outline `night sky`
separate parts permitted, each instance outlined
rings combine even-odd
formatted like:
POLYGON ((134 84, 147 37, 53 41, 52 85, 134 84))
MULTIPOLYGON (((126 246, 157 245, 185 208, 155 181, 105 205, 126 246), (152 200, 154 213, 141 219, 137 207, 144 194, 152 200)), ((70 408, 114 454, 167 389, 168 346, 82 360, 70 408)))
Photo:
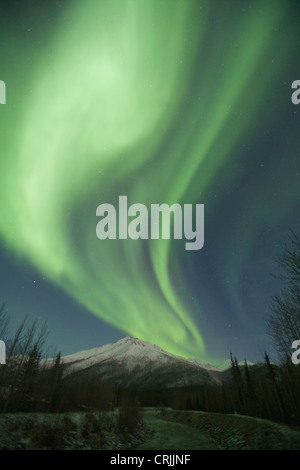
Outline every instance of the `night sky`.
POLYGON ((291 231, 300 231, 300 107, 292 103, 292 82, 300 79, 300 3, 295 0, 186 0, 16 1, 0 1, 0 79, 6 83, 6 104, 0 106, 0 303, 5 302, 13 330, 25 317, 48 323, 48 341, 64 355, 110 343, 129 335, 158 345, 175 354, 197 358, 217 365, 229 358, 230 350, 239 360, 260 361, 265 350, 272 352, 266 326, 272 295, 282 287, 279 281, 271 275, 277 270, 276 260, 291 231), (205 241, 202 250, 186 251, 184 240, 99 240, 96 235, 96 209, 102 202, 118 206, 119 195, 127 195, 129 204, 205 204, 205 241))

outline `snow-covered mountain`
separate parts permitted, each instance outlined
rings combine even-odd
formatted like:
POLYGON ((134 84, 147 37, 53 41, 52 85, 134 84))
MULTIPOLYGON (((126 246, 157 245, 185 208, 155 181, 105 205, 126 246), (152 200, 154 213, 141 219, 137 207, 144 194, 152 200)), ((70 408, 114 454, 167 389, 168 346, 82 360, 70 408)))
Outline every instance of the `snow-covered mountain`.
POLYGON ((103 382, 110 383, 118 387, 151 388, 164 388, 194 385, 220 383, 221 379, 221 370, 197 359, 187 359, 170 353, 157 346, 132 337, 128 336, 119 341, 86 351, 82 351, 62 358, 64 366, 64 375, 68 378, 78 378, 82 379, 86 376, 100 376, 103 382))

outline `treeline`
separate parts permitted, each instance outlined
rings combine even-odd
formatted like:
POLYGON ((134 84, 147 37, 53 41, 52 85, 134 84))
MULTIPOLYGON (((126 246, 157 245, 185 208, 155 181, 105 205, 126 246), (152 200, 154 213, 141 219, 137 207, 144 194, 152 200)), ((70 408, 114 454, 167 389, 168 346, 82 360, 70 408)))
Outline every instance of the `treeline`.
POLYGON ((45 362, 45 354, 44 347, 47 334, 46 326, 38 327, 37 321, 30 322, 25 318, 16 331, 11 339, 8 335, 9 318, 5 310, 3 305, 0 309, 0 325, 1 339, 5 340, 6 348, 6 363, 0 366, 0 412, 29 411, 39 410, 48 411, 55 411, 57 399, 62 380, 62 368, 60 354, 58 353, 56 357, 50 364, 45 362))
POLYGON ((207 385, 158 390, 124 390, 102 383, 101 377, 91 373, 89 377, 85 374, 83 381, 79 374, 64 376, 61 356, 58 352, 53 359, 47 359, 47 351, 44 346, 48 331, 45 326, 38 328, 37 322, 30 323, 25 319, 10 340, 4 333, 7 328, 8 318, 3 307, 0 311, 0 329, 7 346, 6 364, 0 365, 0 413, 15 412, 30 412, 35 411, 51 413, 59 413, 69 411, 108 411, 116 408, 129 409, 131 415, 135 407, 169 407, 180 410, 197 410, 224 413, 238 413, 292 425, 300 426, 300 403, 298 399, 300 384, 300 365, 294 365, 290 358, 278 365, 273 364, 266 352, 263 363, 249 366, 246 361, 241 365, 231 355, 231 367, 223 373, 224 379, 220 385, 207 385))
POLYGON ((248 415, 272 420, 278 422, 293 425, 300 425, 300 406, 299 399, 300 371, 298 366, 294 364, 289 357, 279 365, 271 362, 267 353, 264 354, 264 363, 260 366, 258 374, 256 366, 248 366, 246 361, 243 367, 238 365, 236 358, 231 360, 232 385, 234 402, 232 402, 237 412, 248 415))
POLYGON ((46 325, 40 327, 37 321, 30 322, 25 318, 11 338, 8 333, 9 317, 3 304, 0 308, 0 338, 6 343, 6 363, 0 365, 0 413, 28 412, 61 413, 71 411, 82 411, 86 412, 101 411, 111 411, 116 408, 120 408, 120 421, 125 415, 129 426, 137 421, 137 400, 135 395, 132 391, 116 389, 109 385, 102 383, 101 377, 92 373, 82 379, 79 374, 69 374, 65 376, 60 352, 51 355, 52 359, 48 359, 49 347, 45 347, 48 333, 46 325))
POLYGON ((166 407, 181 410, 196 410, 221 413, 236 413, 266 419, 285 424, 300 426, 300 404, 299 400, 300 374, 300 366, 294 365, 289 358, 285 363, 278 365, 272 364, 267 353, 265 352, 264 363, 249 366, 246 360, 243 365, 238 364, 237 358, 231 358, 231 367, 225 374, 224 379, 221 385, 208 385, 185 387, 162 390, 143 391, 138 393, 138 399, 141 406, 166 407))
POLYGON ((9 318, 4 306, 0 308, 0 338, 6 342, 6 363, 0 365, 0 413, 17 412, 30 412, 35 411, 52 413, 76 410, 104 410, 111 409, 114 393, 111 387, 102 384, 99 377, 93 377, 89 379, 73 381, 63 378, 63 366, 60 353, 55 354, 53 359, 47 359, 48 351, 45 345, 48 332, 45 324, 40 328, 37 321, 30 322, 25 318, 12 337, 8 335, 9 318))

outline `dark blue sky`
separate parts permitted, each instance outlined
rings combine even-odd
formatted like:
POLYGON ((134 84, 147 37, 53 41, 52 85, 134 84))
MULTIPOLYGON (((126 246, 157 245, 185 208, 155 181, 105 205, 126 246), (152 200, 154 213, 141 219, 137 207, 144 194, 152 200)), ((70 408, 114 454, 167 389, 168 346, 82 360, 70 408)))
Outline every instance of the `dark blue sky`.
MULTIPOLYGON (((108 170, 100 160, 99 180, 93 167, 93 178, 83 172, 83 180, 92 182, 84 195, 78 181, 78 200, 62 207, 72 231, 69 247, 74 259, 74 270, 58 281, 50 268, 52 252, 48 254, 49 272, 45 262, 42 267, 35 261, 33 232, 33 253, 29 241, 11 241, 24 233, 0 225, 0 302, 5 302, 13 331, 26 315, 31 320, 46 321, 49 331, 48 342, 64 355, 116 341, 126 335, 144 331, 144 338, 163 347, 178 342, 178 350, 188 350, 178 326, 182 322, 188 332, 190 318, 206 344, 206 355, 195 350, 195 356, 220 363, 229 357, 230 351, 240 360, 259 361, 265 350, 274 351, 267 335, 266 319, 270 311, 271 296, 281 289, 281 283, 271 275, 277 271, 276 260, 291 231, 300 232, 299 210, 300 206, 300 107, 291 102, 291 83, 300 78, 300 3, 291 0, 281 3, 230 0, 226 7, 213 0, 207 7, 205 2, 191 0, 187 17, 192 23, 186 27, 177 22, 183 45, 171 44, 170 53, 186 68, 179 77, 185 77, 177 92, 172 92, 176 106, 167 100, 159 121, 143 138, 121 142, 117 159, 108 170), (205 242, 203 250, 187 252, 177 243, 172 246, 168 263, 173 293, 169 292, 167 282, 159 268, 159 255, 144 246, 138 272, 132 252, 117 249, 108 271, 111 280, 101 283, 94 276, 93 255, 101 262, 96 239, 85 245, 82 240, 94 233, 96 222, 94 212, 105 196, 113 199, 126 190, 133 196, 151 193, 143 189, 151 183, 152 194, 176 193, 177 189, 184 186, 185 171, 192 173, 189 182, 180 195, 181 202, 196 202, 205 204, 205 242), (179 317, 182 305, 187 318, 174 321, 174 335, 168 343, 168 315, 156 310, 164 302, 169 303, 179 317), (149 155, 145 161, 130 161, 127 169, 121 152, 125 155, 149 155), (160 335, 148 330, 164 317, 160 335), (201 153, 211 133, 215 135, 203 158, 201 153), (82 265, 82 285, 73 272, 82 265), (122 317, 122 304, 128 315, 128 331, 122 317), (115 286, 114 300, 109 298, 110 285, 115 286), (141 285, 147 293, 143 310, 141 285), (151 292, 153 292, 153 322, 151 316, 151 292), (190 49, 194 49, 194 61, 189 60, 190 49), (96 313, 98 297, 100 313, 96 313), (133 290, 128 288, 131 277, 133 290)), ((0 155, 0 218, 8 222, 13 193, 23 187, 29 192, 35 176, 34 152, 38 147, 24 149, 23 135, 32 136, 26 126, 29 118, 37 127, 33 132, 40 134, 37 99, 31 115, 30 96, 38 96, 40 83, 44 83, 46 69, 49 79, 59 61, 54 51, 69 47, 80 58, 79 42, 71 47, 68 43, 69 28, 79 41, 82 30, 90 39, 90 48, 100 55, 111 46, 104 41, 103 30, 89 32, 90 14, 75 23, 71 2, 0 1, 2 66, 0 77, 7 85, 7 104, 0 107, 1 140, 0 155), (28 113, 24 112, 25 94, 29 104, 28 113), (23 153, 27 159, 22 181, 23 153), (14 182, 10 192, 7 188, 10 181, 14 182), (57 27, 66 24, 66 32, 57 27)), ((165 47, 164 29, 168 30, 168 11, 159 12, 166 23, 157 32, 148 34, 137 53, 131 17, 123 19, 124 37, 128 42, 128 64, 135 53, 141 63, 132 74, 145 70, 149 75, 148 62, 165 47)), ((78 119, 70 109, 63 133, 78 133, 78 122, 86 131, 88 148, 95 116, 93 96, 90 102, 91 126, 88 105, 84 104, 78 119)), ((117 0, 103 4, 103 15, 107 15, 103 29, 113 44, 115 20, 122 17, 117 0)), ((130 127, 131 110, 128 114, 130 133, 142 126, 147 112, 156 116, 155 95, 148 102, 139 78, 140 89, 133 88, 133 96, 145 96, 144 112, 134 117, 134 130, 130 127)), ((156 95, 171 81, 173 72, 164 78, 164 64, 168 53, 156 62, 157 72, 148 79, 157 82, 156 95)), ((143 22, 147 13, 133 2, 137 21, 143 22)), ((85 151, 83 140, 73 146, 81 149, 84 162, 95 157, 85 151)), ((122 76, 113 90, 122 102, 122 76)), ((40 117, 47 130, 52 125, 45 111, 40 117)), ((122 104, 115 118, 111 107, 106 113, 119 124, 122 104)), ((96 88, 103 86, 101 73, 92 85, 96 88)), ((156 1, 146 3, 155 18, 156 1)), ((51 236, 60 240, 61 233, 54 227, 51 236)), ((63 185, 57 178, 57 194, 63 193, 63 185)), ((116 127, 116 142, 121 137, 116 127)), ((28 214, 24 198, 24 215, 28 214)), ((94 8, 86 2, 86 10, 94 8)), ((132 99, 132 107, 140 104, 132 99)), ((78 174, 70 173, 70 180, 78 174)))

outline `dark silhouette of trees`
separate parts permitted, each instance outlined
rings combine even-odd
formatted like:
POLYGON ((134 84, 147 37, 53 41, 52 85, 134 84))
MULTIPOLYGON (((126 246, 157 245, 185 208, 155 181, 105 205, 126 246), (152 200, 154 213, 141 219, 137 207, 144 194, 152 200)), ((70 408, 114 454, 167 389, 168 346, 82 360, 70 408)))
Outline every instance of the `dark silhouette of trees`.
POLYGON ((294 340, 300 339, 300 236, 292 232, 289 238, 289 243, 285 245, 278 259, 278 264, 280 271, 278 277, 283 283, 283 287, 281 292, 274 295, 271 304, 271 313, 268 318, 268 332, 278 353, 280 360, 284 361, 291 356, 291 346, 294 340))
POLYGON ((48 333, 46 325, 40 327, 37 321, 30 322, 26 317, 17 328, 13 336, 8 336, 9 317, 4 305, 0 309, 0 332, 5 341, 7 354, 6 359, 6 364, 0 364, 0 413, 23 411, 40 411, 53 413, 74 410, 103 410, 112 409, 112 403, 114 399, 114 390, 110 386, 103 384, 100 376, 92 373, 89 378, 83 381, 79 378, 74 380, 64 377, 63 370, 63 363, 60 352, 52 359, 46 359, 45 343, 48 333))
POLYGON ((63 366, 61 358, 61 353, 59 352, 56 356, 54 360, 53 365, 50 369, 48 373, 48 378, 46 382, 47 386, 47 412, 57 412, 61 410, 62 404, 62 397, 63 385, 62 381, 63 377, 63 366))
MULTIPOLYGON (((37 399, 38 389, 36 385, 39 372, 40 363, 43 352, 43 345, 47 335, 47 330, 45 325, 38 329, 37 321, 33 321, 30 325, 26 317, 18 328, 11 340, 7 339, 7 353, 6 364, 1 366, 0 373, 0 412, 6 412, 18 410, 26 412, 28 408, 32 408, 32 403, 37 399)), ((6 315, 4 319, 7 330, 8 323, 6 315)))

